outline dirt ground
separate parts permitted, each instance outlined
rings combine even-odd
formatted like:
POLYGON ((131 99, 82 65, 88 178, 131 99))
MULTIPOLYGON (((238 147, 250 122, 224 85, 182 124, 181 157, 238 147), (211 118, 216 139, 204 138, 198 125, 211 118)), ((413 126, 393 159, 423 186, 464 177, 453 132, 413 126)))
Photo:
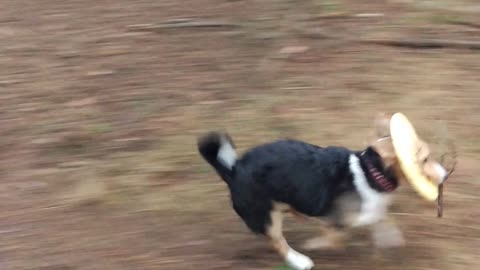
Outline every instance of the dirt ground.
MULTIPOLYGON (((0 0, 0 177, 0 270, 16 270, 253 269, 282 269, 282 263, 261 238, 250 234, 230 207, 226 187, 196 153, 196 136, 208 130, 225 129, 231 133, 241 151, 260 143, 283 137, 293 137, 321 145, 341 145, 357 149, 365 146, 371 132, 374 113, 381 111, 406 113, 440 154, 445 136, 456 140, 459 165, 446 186, 444 219, 436 219, 435 206, 424 202, 408 187, 402 187, 392 211, 406 237, 406 247, 389 250, 375 250, 363 230, 355 232, 346 250, 308 252, 319 269, 429 269, 453 270, 480 269, 480 183, 478 166, 480 159, 480 50, 451 45, 461 42, 480 42, 480 6, 477 1, 335 0, 328 1, 270 0, 68 0, 0 0), (381 40, 442 40, 449 44, 442 48, 399 47, 371 42, 381 40)), ((288 221, 286 235, 292 246, 299 248, 303 241, 316 233, 315 222, 288 221)))

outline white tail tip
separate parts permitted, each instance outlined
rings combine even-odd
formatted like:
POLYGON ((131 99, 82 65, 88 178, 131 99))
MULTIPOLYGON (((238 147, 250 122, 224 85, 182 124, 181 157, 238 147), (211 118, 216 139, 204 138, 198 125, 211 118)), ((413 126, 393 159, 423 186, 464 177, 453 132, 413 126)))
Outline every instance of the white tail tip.
POLYGON ((226 167, 230 169, 233 167, 237 159, 237 155, 235 150, 231 144, 226 138, 222 138, 221 141, 221 145, 217 155, 217 160, 221 163, 226 167))

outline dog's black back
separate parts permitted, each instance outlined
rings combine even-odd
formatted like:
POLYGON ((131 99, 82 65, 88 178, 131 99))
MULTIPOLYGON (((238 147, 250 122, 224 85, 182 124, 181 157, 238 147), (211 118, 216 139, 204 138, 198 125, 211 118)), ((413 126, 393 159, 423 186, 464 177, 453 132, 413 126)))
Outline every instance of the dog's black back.
POLYGON ((323 148, 299 141, 289 140, 283 140, 254 148, 245 154, 236 164, 235 178, 241 182, 260 186, 267 192, 269 197, 275 201, 287 203, 299 211, 311 216, 320 216, 326 213, 332 198, 347 189, 353 189, 352 178, 348 168, 350 151, 345 148, 337 147, 331 147, 323 148), (255 157, 255 162, 248 162, 251 157, 255 157))

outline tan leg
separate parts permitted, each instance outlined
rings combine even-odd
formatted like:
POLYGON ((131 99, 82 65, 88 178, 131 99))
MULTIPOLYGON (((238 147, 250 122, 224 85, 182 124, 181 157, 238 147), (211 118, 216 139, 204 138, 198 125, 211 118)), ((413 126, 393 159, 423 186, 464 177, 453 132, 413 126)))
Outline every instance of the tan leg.
POLYGON ((271 224, 267 231, 267 235, 269 238, 273 247, 280 255, 286 262, 290 267, 296 270, 309 270, 313 268, 313 263, 311 259, 304 255, 296 251, 289 246, 286 240, 283 235, 282 229, 283 225, 283 215, 282 211, 275 210, 271 212, 271 224))
POLYGON ((277 252, 283 257, 281 258, 286 258, 289 248, 290 248, 286 240, 283 235, 282 228, 283 230, 283 213, 279 211, 272 211, 271 213, 271 217, 272 223, 268 230, 268 235, 272 245, 277 252))

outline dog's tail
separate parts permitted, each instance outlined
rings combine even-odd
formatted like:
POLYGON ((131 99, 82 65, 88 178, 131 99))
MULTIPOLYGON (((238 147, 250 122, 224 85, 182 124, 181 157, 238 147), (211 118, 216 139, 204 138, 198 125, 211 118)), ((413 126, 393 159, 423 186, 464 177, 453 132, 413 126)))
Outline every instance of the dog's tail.
POLYGON ((230 184, 233 178, 234 168, 236 162, 237 156, 233 142, 228 134, 224 133, 215 132, 211 132, 203 136, 198 139, 198 149, 203 158, 212 166, 214 167, 217 172, 227 184, 230 184))

